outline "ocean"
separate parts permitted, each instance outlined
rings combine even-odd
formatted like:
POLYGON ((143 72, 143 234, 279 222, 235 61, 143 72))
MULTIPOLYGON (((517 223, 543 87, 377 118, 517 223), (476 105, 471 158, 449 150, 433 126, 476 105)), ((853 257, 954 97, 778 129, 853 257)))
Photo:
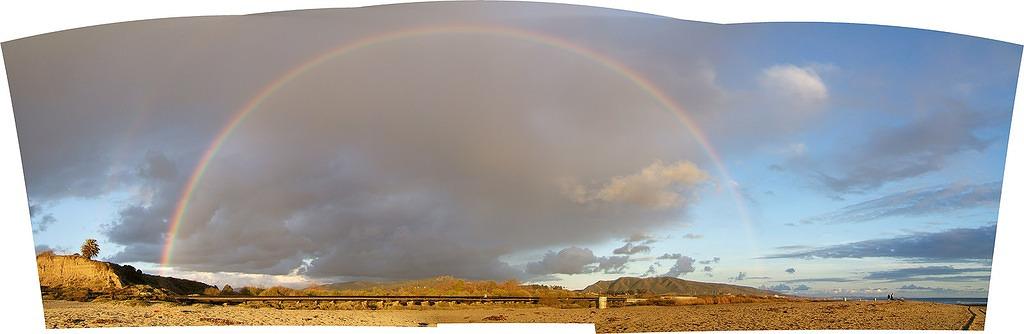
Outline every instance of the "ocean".
MULTIPOLYGON (((959 298, 904 298, 907 300, 940 303, 946 304, 969 305, 987 305, 987 298, 981 298, 961 297, 959 298)), ((846 297, 835 297, 829 298, 835 300, 842 300, 847 299, 849 300, 882 301, 886 300, 885 296, 877 297, 851 296, 846 297)))
POLYGON ((987 298, 906 298, 909 300, 923 301, 948 304, 969 305, 987 305, 987 298))

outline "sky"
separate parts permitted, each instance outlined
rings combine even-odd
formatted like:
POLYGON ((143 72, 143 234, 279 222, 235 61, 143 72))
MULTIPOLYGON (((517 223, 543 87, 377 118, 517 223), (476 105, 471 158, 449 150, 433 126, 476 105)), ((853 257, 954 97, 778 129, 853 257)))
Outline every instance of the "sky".
POLYGON ((815 296, 983 297, 987 295, 998 207, 1021 46, 948 33, 868 25, 805 23, 718 25, 599 8, 531 3, 427 3, 344 9, 137 21, 62 31, 3 43, 37 249, 72 254, 87 237, 100 240, 100 259, 133 265, 146 271, 224 285, 303 285, 352 280, 397 280, 449 275, 471 279, 511 279, 576 288, 622 276, 660 276, 761 287, 782 293, 815 296))

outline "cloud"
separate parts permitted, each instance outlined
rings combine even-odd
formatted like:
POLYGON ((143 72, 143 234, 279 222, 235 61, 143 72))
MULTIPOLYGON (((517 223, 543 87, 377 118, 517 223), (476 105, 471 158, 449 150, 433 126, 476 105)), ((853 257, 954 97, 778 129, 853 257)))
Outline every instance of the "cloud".
POLYGON ((697 263, 701 264, 704 264, 719 263, 721 259, 719 258, 721 257, 713 257, 712 259, 708 260, 702 260, 697 263))
POLYGON ((688 233, 682 236, 685 239, 699 239, 703 238, 703 235, 700 234, 688 233))
POLYGON ((747 276, 746 272, 740 272, 734 277, 730 278, 730 280, 740 281, 745 280, 747 276))
POLYGON ((870 272, 864 279, 873 280, 887 280, 893 282, 899 281, 922 280, 931 281, 935 279, 959 279, 960 277, 950 275, 957 275, 974 272, 990 272, 991 268, 955 268, 952 266, 928 266, 922 267, 903 268, 883 271, 870 272))
POLYGON ((674 260, 679 259, 683 256, 679 253, 675 253, 669 254, 670 253, 666 253, 656 258, 660 260, 663 259, 667 259, 674 260))
POLYGON ((817 72, 813 68, 807 67, 800 67, 789 64, 777 65, 764 69, 759 80, 763 88, 783 98, 797 103, 814 105, 822 103, 828 99, 829 94, 828 89, 817 72))
POLYGON ((654 243, 658 240, 656 238, 650 235, 643 233, 634 233, 627 238, 622 241, 628 243, 633 243, 650 244, 654 243))
POLYGON ((558 252, 548 251, 540 261, 526 263, 526 274, 535 275, 566 274, 570 275, 596 272, 600 272, 608 274, 620 274, 624 273, 628 262, 630 261, 628 256, 606 256, 596 257, 590 249, 573 246, 562 249, 558 252))
POLYGON ((590 191, 582 185, 569 182, 563 185, 563 192, 580 204, 600 202, 617 203, 626 203, 642 207, 656 209, 664 209, 676 207, 685 204, 687 195, 694 187, 708 179, 708 174, 691 162, 685 161, 680 161, 667 165, 658 160, 637 173, 624 176, 617 176, 598 188, 590 191))
POLYGON ((626 268, 626 265, 629 260, 628 256, 612 256, 608 257, 602 257, 598 259, 598 266, 593 271, 600 271, 607 274, 623 274, 626 268))
POLYGON ((33 233, 37 233, 45 231, 49 228, 50 225, 54 224, 57 220, 52 214, 43 212, 43 208, 37 204, 30 204, 29 209, 31 222, 33 229, 33 233))
POLYGON ((45 252, 51 251, 60 254, 70 254, 71 252, 64 248, 56 247, 52 247, 48 245, 42 244, 35 246, 35 253, 38 254, 45 252))
POLYGON ((705 272, 709 272, 713 271, 713 268, 710 266, 704 266, 703 271, 705 272))
POLYGON ((537 275, 552 274, 580 274, 589 272, 587 266, 591 264, 595 263, 599 260, 590 249, 572 246, 572 247, 565 248, 556 253, 551 251, 547 252, 540 261, 528 263, 526 269, 528 273, 537 275))
POLYGON ((252 274, 229 272, 200 272, 169 270, 158 274, 181 278, 194 280, 221 287, 225 285, 230 285, 236 290, 242 287, 248 286, 265 288, 275 286, 281 286, 299 289, 303 289, 315 284, 331 283, 328 281, 321 281, 313 280, 303 275, 292 274, 278 275, 252 274))
MULTIPOLYGON (((276 89, 220 145, 193 189, 185 187, 214 139, 255 93, 324 50, 412 26, 433 26, 464 20, 481 8, 521 9, 548 8, 530 4, 444 4, 456 10, 419 15, 420 5, 377 8, 364 20, 301 20, 305 17, 342 17, 353 11, 308 11, 225 18, 189 18, 131 22, 72 30, 3 43, 30 200, 43 204, 79 197, 129 194, 103 228, 106 238, 125 249, 112 257, 120 261, 159 262, 166 241, 173 236, 173 265, 177 270, 285 275, 300 267, 315 280, 338 277, 417 278, 444 274, 472 278, 510 278, 525 273, 501 259, 567 245, 591 245, 684 222, 704 183, 713 182, 704 170, 712 163, 692 136, 659 101, 620 74, 570 52, 514 38, 460 34, 391 41, 325 61, 276 89), (186 210, 176 236, 166 234, 181 195, 187 192, 186 210)), ((782 64, 765 70, 754 92, 729 94, 718 86, 714 67, 703 59, 724 59, 718 32, 707 34, 707 24, 656 20, 527 20, 494 15, 492 24, 564 38, 614 58, 641 73, 677 101, 685 101, 693 119, 716 144, 727 140, 737 146, 779 141, 818 110, 798 103, 816 103, 829 93, 807 83, 823 70, 782 64), (608 29, 616 34, 587 33, 608 29)), ((579 17, 608 17, 609 10, 571 7, 579 17)), ((541 259, 538 272, 554 271, 541 259)))
POLYGON ((960 292, 957 290, 946 288, 930 287, 914 285, 913 283, 908 285, 904 285, 898 288, 900 290, 910 290, 927 291, 934 292, 951 293, 960 292))
POLYGON ((793 289, 789 286, 785 284, 776 284, 778 285, 770 286, 761 286, 761 289, 765 289, 773 291, 789 291, 793 289))
MULTIPOLYGON (((702 168, 711 162, 663 104, 628 79, 574 53, 518 39, 472 34, 444 35, 393 41, 326 61, 273 92, 223 142, 193 189, 184 189, 205 152, 234 114, 266 85, 325 50, 387 32, 466 20, 466 10, 441 11, 434 15, 414 15, 422 6, 397 6, 366 14, 374 20, 307 20, 312 25, 293 25, 300 17, 349 16, 352 10, 273 13, 251 17, 195 18, 132 22, 73 30, 3 43, 30 200, 44 205, 77 197, 124 196, 103 229, 107 239, 123 250, 112 257, 118 261, 159 262, 177 201, 186 190, 191 194, 173 248, 171 264, 179 270, 284 275, 308 262, 306 274, 317 280, 336 276, 403 279, 446 274, 469 278, 508 279, 525 273, 501 259, 567 245, 591 245, 684 222, 697 190, 710 178, 702 168), (560 192, 562 179, 585 185, 585 205, 560 192), (268 44, 266 36, 298 36, 268 44), (312 39, 309 31, 340 32, 312 39), (203 47, 181 47, 191 40, 204 40, 203 47), (241 27, 239 34, 224 34, 224 26, 241 27), (83 48, 70 47, 85 39, 91 42, 83 48), (132 30, 134 38, 123 39, 124 30, 132 30)), ((542 22, 498 15, 492 24, 563 36, 589 48, 610 52, 695 110, 720 109, 713 66, 701 60, 717 53, 707 48, 685 50, 651 39, 627 41, 605 34, 577 34, 579 25, 553 20, 542 22)), ((620 29, 625 33, 680 38, 681 33, 705 24, 678 22, 666 31, 663 20, 614 23, 583 20, 583 26, 620 29)), ((453 8, 540 8, 529 4, 449 4, 453 8)), ((572 7, 574 13, 609 14, 609 10, 572 7)), ((725 137, 743 132, 733 130, 714 134, 725 137)))
POLYGON ((859 279, 846 278, 836 277, 826 277, 822 278, 812 278, 794 279, 781 281, 790 284, 797 283, 840 283, 855 282, 859 279))
POLYGON ((796 272, 795 268, 787 268, 785 271, 786 273, 793 274, 796 272))
POLYGON ((1001 188, 1001 182, 992 182, 981 184, 951 184, 910 190, 847 206, 833 212, 805 219, 804 222, 809 223, 825 222, 830 223, 849 223, 862 222, 893 217, 912 217, 939 214, 964 209, 979 207, 996 207, 999 201, 1001 188))
POLYGON ((938 276, 922 277, 918 280, 924 281, 935 282, 989 282, 992 276, 988 275, 957 275, 955 276, 938 276))
POLYGON ((648 269, 640 276, 643 277, 652 277, 657 275, 657 270, 655 266, 656 265, 650 265, 648 269))
POLYGON ((663 275, 669 277, 677 277, 685 275, 685 274, 694 272, 696 270, 693 265, 695 261, 692 257, 687 256, 683 256, 676 260, 675 264, 670 268, 668 272, 663 275))
POLYGON ((793 287, 793 291, 809 291, 811 288, 809 286, 801 284, 795 287, 793 287))
POLYGON ((613 254, 624 254, 629 255, 641 253, 649 253, 651 249, 649 246, 643 245, 635 245, 631 242, 627 242, 626 244, 621 247, 617 248, 613 250, 613 254))
POLYGON ((791 166, 808 176, 816 183, 835 194, 859 193, 876 189, 888 183, 920 176, 944 168, 949 157, 967 151, 981 152, 993 142, 992 138, 979 136, 982 130, 1005 121, 1005 114, 988 114, 970 110, 961 105, 947 104, 937 111, 926 114, 897 126, 877 129, 867 134, 857 134, 858 138, 867 138, 864 142, 852 145, 839 156, 829 157, 827 161, 830 167, 820 166, 826 162, 803 159, 793 160, 791 166))
POLYGON ((763 258, 850 258, 883 257, 937 260, 991 259, 994 250, 995 224, 976 228, 959 228, 933 233, 924 232, 886 239, 875 239, 831 246, 809 250, 771 255, 763 258))
POLYGON ((184 177, 174 163, 161 152, 148 151, 145 157, 129 176, 141 181, 141 185, 137 192, 140 199, 121 208, 118 212, 114 221, 103 225, 102 229, 108 240, 127 247, 122 251, 114 254, 108 259, 118 262, 153 261, 154 257, 160 258, 169 218, 174 210, 175 199, 179 195, 181 182, 184 177))

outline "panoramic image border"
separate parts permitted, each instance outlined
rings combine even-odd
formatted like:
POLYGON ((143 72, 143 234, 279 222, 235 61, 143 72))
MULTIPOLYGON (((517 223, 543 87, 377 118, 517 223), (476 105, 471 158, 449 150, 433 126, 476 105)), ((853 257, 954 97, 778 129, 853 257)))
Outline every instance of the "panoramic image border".
MULTIPOLYGON (((263 107, 273 108, 284 101, 273 96, 279 90, 286 90, 293 81, 311 80, 302 77, 323 63, 328 63, 339 54, 358 53, 359 49, 372 44, 387 44, 381 41, 398 40, 409 36, 427 36, 427 39, 434 34, 451 34, 451 35, 468 36, 464 38, 472 42, 475 35, 502 35, 526 42, 523 45, 546 45, 563 50, 558 52, 580 55, 594 60, 593 64, 607 68, 612 74, 617 72, 620 77, 632 82, 636 87, 640 87, 640 95, 646 94, 654 97, 651 101, 642 103, 653 103, 654 107, 660 106, 669 110, 683 110, 686 107, 674 106, 673 98, 664 96, 667 95, 645 77, 630 70, 633 66, 622 65, 614 57, 605 57, 588 48, 574 46, 562 40, 545 36, 531 36, 512 30, 472 27, 471 26, 450 26, 431 30, 417 30, 389 34, 382 37, 371 37, 361 41, 342 45, 341 47, 312 58, 279 77, 252 98, 243 109, 231 108, 242 111, 229 119, 207 150, 200 155, 194 171, 191 167, 180 166, 189 170, 179 170, 182 176, 187 176, 185 190, 174 188, 168 191, 181 195, 175 197, 172 217, 167 232, 171 236, 159 253, 160 267, 139 267, 143 269, 140 271, 129 265, 113 271, 129 270, 130 272, 144 272, 139 278, 125 279, 128 274, 117 274, 122 276, 122 281, 144 282, 150 279, 153 274, 162 276, 184 275, 187 279, 202 281, 211 277, 201 275, 202 266, 197 266, 194 261, 195 254, 189 254, 190 251, 197 251, 194 243, 185 243, 179 246, 174 242, 184 239, 173 238, 174 234, 185 233, 181 235, 195 234, 195 231, 190 231, 187 224, 181 224, 194 210, 204 210, 202 206, 195 206, 195 209, 190 208, 196 196, 202 197, 202 191, 209 191, 209 189, 202 189, 202 180, 205 173, 213 173, 212 175, 224 175, 224 167, 212 162, 222 152, 238 154, 239 152, 244 152, 244 147, 232 146, 231 138, 233 133, 245 135, 245 131, 239 130, 244 119, 253 117, 250 112, 263 107), (198 268, 200 271, 182 272, 180 267, 175 267, 174 263, 183 263, 185 268, 198 268), (182 262, 177 262, 177 255, 182 254, 182 262)), ((651 275, 662 275, 657 273, 668 270, 666 275, 679 275, 681 278, 701 280, 696 275, 701 272, 701 266, 708 278, 713 274, 729 278, 729 282, 759 280, 764 282, 782 282, 776 285, 764 284, 752 286, 766 291, 797 291, 818 285, 804 283, 816 283, 827 282, 824 280, 814 281, 817 277, 802 279, 798 275, 810 274, 815 270, 812 266, 810 271, 798 265, 795 270, 792 266, 769 279, 758 271, 753 276, 743 271, 737 272, 732 268, 742 267, 747 265, 734 262, 735 257, 725 256, 720 264, 716 254, 693 254, 692 250, 686 250, 682 255, 674 254, 671 248, 665 248, 673 244, 672 237, 699 244, 702 242, 710 242, 707 230, 676 229, 675 235, 660 235, 656 233, 641 233, 646 231, 636 231, 632 234, 625 230, 616 231, 623 237, 607 244, 607 246, 593 246, 594 244, 583 243, 582 245, 592 245, 581 249, 573 244, 566 244, 567 247, 550 248, 545 254, 544 249, 539 249, 539 253, 513 253, 512 258, 503 257, 501 261, 510 261, 509 263, 520 263, 524 265, 523 270, 534 275, 548 275, 552 280, 542 283, 551 286, 560 285, 557 282, 568 282, 569 287, 580 289, 579 279, 565 281, 565 277, 581 277, 577 275, 588 274, 603 281, 607 273, 614 276, 628 275, 629 276, 640 276, 634 269, 627 272, 623 268, 626 268, 620 261, 627 261, 626 263, 655 260, 656 257, 669 265, 659 269, 654 261, 648 271, 651 275), (652 255, 648 258, 641 256, 643 253, 652 255), (564 262, 571 259, 584 262, 564 262), (682 276, 690 272, 697 272, 685 277, 682 276), (783 282, 786 276, 791 278, 783 282), (583 265, 577 268, 577 263, 583 265)), ((617 200, 631 205, 644 205, 653 208, 681 206, 691 200, 705 200, 714 203, 721 201, 723 207, 731 202, 735 204, 750 201, 750 205, 738 204, 739 222, 749 220, 745 216, 751 214, 759 216, 760 212, 745 213, 747 207, 752 207, 757 210, 757 198, 750 196, 750 190, 733 184, 714 183, 720 181, 707 181, 707 180, 735 179, 723 166, 722 159, 716 149, 707 143, 712 140, 695 124, 696 122, 706 122, 707 120, 690 120, 684 111, 674 113, 683 126, 690 129, 691 134, 696 134, 693 138, 695 147, 703 146, 704 153, 688 152, 687 154, 705 154, 711 157, 710 160, 695 160, 696 164, 691 164, 684 160, 669 159, 650 161, 632 166, 631 169, 619 169, 619 172, 598 177, 582 178, 581 180, 566 180, 563 184, 566 188, 564 195, 580 204, 585 204, 593 207, 603 203, 614 203, 617 200), (652 186, 651 183, 640 183, 647 182, 649 177, 664 177, 667 181, 650 181, 660 184, 659 182, 668 182, 668 188, 662 188, 656 194, 659 197, 627 197, 631 195, 615 195, 612 190, 621 188, 612 188, 617 185, 628 187, 633 185, 652 186), (701 184, 711 184, 714 187, 720 187, 723 200, 717 199, 715 193, 704 198, 694 197, 697 191, 707 191, 707 188, 700 190, 701 184)), ((1006 223, 999 227, 999 236, 995 248, 995 256, 984 262, 961 261, 945 253, 937 255, 936 259, 954 260, 933 267, 923 261, 919 271, 911 271, 906 268, 894 267, 884 270, 864 272, 864 276, 876 280, 889 280, 896 283, 899 279, 921 277, 945 279, 952 275, 967 275, 963 279, 980 279, 980 269, 971 263, 981 263, 981 268, 990 267, 993 273, 999 272, 999 274, 994 274, 998 278, 1006 277, 1004 273, 1009 272, 998 263, 1005 262, 1004 248, 1008 229, 1012 239, 1014 227, 1006 228, 1006 223)), ((824 181, 835 181, 835 182, 824 182, 822 185, 856 200, 845 202, 852 204, 833 211, 823 211, 817 215, 806 215, 804 220, 792 222, 795 224, 814 224, 828 225, 845 218, 846 220, 865 221, 894 214, 883 210, 892 209, 874 206, 878 203, 869 200, 858 200, 865 197, 857 197, 856 192, 871 188, 873 185, 865 185, 864 183, 854 183, 859 181, 848 177, 847 179, 823 179, 824 181)), ((871 253, 855 253, 864 247, 889 247, 888 245, 896 245, 895 240, 886 238, 860 238, 859 236, 846 240, 852 240, 846 244, 835 244, 835 246, 811 247, 797 244, 781 244, 770 240, 759 241, 776 247, 776 251, 758 257, 758 261, 780 261, 780 259, 830 258, 830 257, 853 257, 870 256, 871 253), (862 243, 856 243, 856 240, 863 240, 862 243)), ((956 188, 926 186, 911 188, 906 193, 893 193, 892 195, 906 198, 936 193, 950 194, 951 192, 959 195, 953 197, 942 197, 943 201, 972 200, 991 202, 990 197, 994 187, 987 183, 955 182, 950 184, 956 188)), ((1007 215, 1013 215, 1015 210, 1011 202, 1014 199, 1012 167, 1014 166, 1014 143, 1017 141, 1012 134, 1009 137, 1009 149, 1006 151, 1006 174, 1001 176, 1003 182, 1001 189, 998 184, 995 184, 995 205, 999 205, 999 220, 1005 222, 1007 215), (999 191, 1002 190, 1002 196, 999 196, 999 191)), ((760 84, 771 84, 765 78, 778 78, 786 75, 808 74, 807 78, 816 78, 828 84, 828 92, 832 93, 832 82, 829 81, 831 75, 836 75, 829 71, 843 70, 843 68, 830 67, 830 64, 807 65, 808 63, 794 67, 765 67, 760 84)), ((43 214, 36 216, 37 210, 41 210, 40 207, 32 206, 32 231, 27 231, 31 235, 46 229, 61 225, 53 225, 53 221, 61 221, 66 213, 82 212, 67 208, 56 209, 56 211, 37 211, 43 214), (61 210, 71 210, 71 211, 61 211, 61 210)), ((161 164, 171 161, 176 157, 157 154, 144 156, 145 164, 141 164, 138 170, 142 174, 160 178, 161 164)), ((322 264, 313 262, 315 259, 301 259, 303 265, 293 268, 269 268, 262 272, 269 274, 295 272, 306 273, 307 272, 320 276, 315 270, 322 264)), ((61 247, 49 248, 58 254, 70 254, 74 252, 86 255, 87 258, 94 252, 86 249, 94 249, 95 242, 83 246, 80 252, 76 245, 68 246, 70 243, 56 244, 61 247)), ((987 290, 990 296, 989 303, 998 304, 998 300, 1012 296, 1015 291, 1004 294, 995 292, 1007 289, 998 283, 1001 279, 993 278, 987 290)), ((118 250, 102 239, 98 246, 107 252, 102 257, 109 260, 113 257, 127 262, 118 262, 135 264, 138 258, 125 257, 114 253, 118 250)), ((902 234, 912 236, 913 240, 927 240, 928 238, 943 238, 947 236, 935 232, 936 230, 929 232, 905 230, 902 234)), ((160 293, 182 287, 177 283, 167 283, 162 281, 158 283, 146 283, 151 285, 164 287, 164 290, 135 291, 131 293, 160 293)), ((901 289, 907 292, 941 291, 939 288, 904 283, 901 289)), ((232 278, 238 282, 264 282, 256 285, 268 283, 259 280, 271 279, 257 276, 237 276, 232 278)), ((991 230, 986 230, 984 226, 977 231, 981 241, 986 238, 994 238, 994 216, 991 216, 993 223, 991 230)), ((743 229, 736 230, 738 239, 746 238, 750 242, 758 242, 758 238, 750 236, 751 233, 758 233, 750 229, 744 232, 743 229)), ((377 272, 381 275, 394 275, 394 277, 425 277, 417 273, 388 272, 387 270, 377 272)), ((453 267, 448 270, 458 273, 457 277, 464 277, 465 273, 485 267, 453 267)), ((19 169, 16 174, 19 176, 19 179, 28 178, 30 194, 32 193, 33 185, 41 185, 37 182, 33 184, 31 175, 21 173, 19 169)), ((785 154, 801 154, 808 149, 800 145, 794 145, 787 148, 792 150, 785 154)), ((15 220, 28 220, 28 211, 18 205, 11 205, 13 211, 24 212, 26 217, 12 217, 15 220)), ((321 284, 346 280, 359 281, 359 278, 338 277, 332 280, 319 281, 321 284)), ((771 170, 779 171, 782 169, 795 168, 798 166, 780 164, 778 166, 772 165, 771 170)), ((695 20, 699 22, 718 22, 710 19, 693 18, 681 15, 686 20, 695 20)), ((470 284, 472 281, 457 282, 446 282, 442 276, 438 284, 470 284)), ((706 218, 701 210, 683 213, 706 218)), ((982 213, 968 213, 968 215, 959 217, 989 217, 982 213)), ((628 301, 615 299, 619 297, 609 297, 608 303, 614 304, 628 301)), ((163 196, 160 188, 153 188, 151 196, 163 196)), ((605 301, 595 299, 589 307, 599 308, 601 303, 605 301)), ((306 282, 286 282, 286 281, 270 281, 294 285, 304 285, 306 282)), ((969 259, 974 256, 984 256, 985 250, 965 250, 969 252, 977 252, 982 255, 970 255, 969 259)), ((904 298, 906 295, 897 296, 881 294, 881 298, 904 298)), ((45 274, 41 263, 37 274, 45 275, 37 278, 46 279, 45 274)), ((992 328, 992 322, 985 322, 986 329, 999 329, 998 324, 992 328)), ((15 193, 21 199, 16 198, 10 201, 25 203, 25 198, 15 193)), ((244 13, 259 13, 264 10, 243 10, 244 13)), ((230 288, 226 287, 228 295, 238 294, 236 287, 235 292, 230 292, 230 288)), ((259 122, 274 121, 273 119, 259 120, 251 124, 259 124, 259 122)), ((774 195, 772 190, 763 190, 765 195, 774 195)), ((6 64, 8 74, 11 74, 11 63, 6 64)), ((106 182, 131 182, 122 180, 106 180, 106 182)), ((846 278, 834 278, 832 282, 842 282, 841 280, 846 278)), ((388 301, 403 305, 407 301, 388 301)), ((658 216, 643 216, 650 219, 660 219, 658 216)), ((23 240, 14 240, 10 243, 12 246, 23 240)), ((485 319, 490 315, 481 313, 480 317, 485 319)), ((721 80, 729 81, 728 73, 721 80)), ((10 251, 11 254, 18 254, 24 251, 10 251)), ((14 144, 14 151, 18 157, 16 143, 14 144)), ((906 254, 923 254, 923 253, 913 253, 913 251, 908 251, 906 254)), ((242 331, 256 330, 259 331, 260 329, 241 329, 242 331)), ((531 301, 544 303, 542 296, 540 300, 531 301)), ((498 271, 487 275, 500 275, 498 271)), ((972 145, 989 145, 981 142, 972 145)), ((882 196, 879 200, 892 199, 882 196)), ((503 270, 501 267, 493 267, 495 270, 503 270)), ((67 291, 56 292, 60 296, 67 291)), ((209 321, 217 325, 217 319, 209 321)), ((598 331, 606 331, 610 329, 606 327, 598 331)), ((23 141, 22 146, 32 141, 23 141)), ((227 300, 219 300, 214 302, 228 302, 227 300)), ((232 268, 226 268, 226 271, 234 271, 232 268)), ((44 295, 53 292, 42 291, 44 295)), ((54 253, 44 253, 44 257, 54 253)), ((11 136, 14 136, 12 123, 11 136)), ((745 176, 740 172, 739 179, 745 176)), ((235 298, 226 296, 216 298, 235 298)), ((422 282, 415 284, 430 285, 422 282)), ((681 16, 671 13, 669 16, 681 16)), ((555 61, 559 55, 555 52, 555 61)), ((1019 84, 1016 93, 1019 96, 1019 84)), ((26 231, 20 231, 19 234, 25 234, 26 231)), ((33 293, 38 299, 39 293, 33 293)), ((416 301, 417 304, 428 301, 416 301)), ((979 136, 984 141, 989 139, 979 136)), ((515 300, 503 301, 514 303, 515 300)), ((34 247, 38 253, 41 249, 34 247)), ((192 165, 195 161, 186 163, 192 165)), ((401 287, 395 293, 401 292, 401 287)), ((351 292, 356 290, 341 290, 351 292)), ((416 295, 424 292, 414 292, 416 295)), ((486 289, 478 291, 492 291, 486 289)), ((716 305, 722 301, 715 301, 716 305)), ((202 331, 208 329, 194 329, 202 331)), ((384 46, 384 49, 393 46, 384 46)), ((284 93, 282 96, 293 93, 284 93)), ((912 213, 903 215, 912 216, 912 213)), ((828 243, 819 243, 819 246, 828 243)), ((992 248, 987 251, 991 254, 992 248)), ((35 264, 37 261, 28 261, 35 264)), ((26 275, 35 276, 26 272, 26 275)), ((233 324, 226 322, 220 324, 233 324)), ((37 272, 34 270, 29 271, 33 273, 37 272)), ((431 300, 430 305, 435 305, 431 300)), ((121 219, 124 219, 124 211, 121 219)), ((1012 308, 1004 311, 1012 311, 1012 308)), ((956 227, 956 228, 967 228, 967 227, 956 227)), ((471 289, 466 291, 477 291, 471 289)), ((141 248, 132 251, 139 251, 141 248)), ((1003 40, 1013 40, 1004 38, 1003 40)), ((837 200, 847 200, 842 198, 837 200)), ((992 317, 998 319, 998 316, 992 317)))

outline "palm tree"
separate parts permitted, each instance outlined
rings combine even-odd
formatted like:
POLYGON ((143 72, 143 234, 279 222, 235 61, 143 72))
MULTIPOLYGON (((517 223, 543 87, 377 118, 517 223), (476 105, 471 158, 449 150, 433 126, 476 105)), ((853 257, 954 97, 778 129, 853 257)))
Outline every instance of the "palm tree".
POLYGON ((87 239, 81 247, 81 255, 88 259, 92 258, 99 254, 100 249, 96 240, 94 239, 87 239))

